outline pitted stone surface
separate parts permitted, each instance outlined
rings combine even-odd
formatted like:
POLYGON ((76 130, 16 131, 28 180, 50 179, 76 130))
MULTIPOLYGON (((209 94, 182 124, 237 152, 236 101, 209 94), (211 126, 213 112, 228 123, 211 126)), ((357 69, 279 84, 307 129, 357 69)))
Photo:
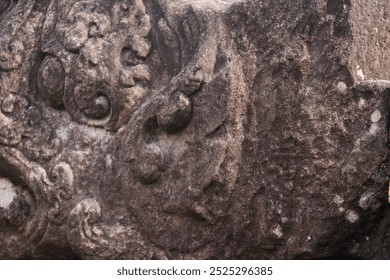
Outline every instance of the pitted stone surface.
POLYGON ((390 35, 385 30, 387 5, 378 0, 366 4, 361 1, 301 0, 296 1, 214 0, 153 1, 149 0, 43 0, 21 0, 0 2, 0 259, 42 258, 121 259, 263 259, 330 258, 340 256, 363 258, 390 258, 390 250, 387 246, 389 217, 388 200, 389 100, 390 86, 386 44, 390 35))

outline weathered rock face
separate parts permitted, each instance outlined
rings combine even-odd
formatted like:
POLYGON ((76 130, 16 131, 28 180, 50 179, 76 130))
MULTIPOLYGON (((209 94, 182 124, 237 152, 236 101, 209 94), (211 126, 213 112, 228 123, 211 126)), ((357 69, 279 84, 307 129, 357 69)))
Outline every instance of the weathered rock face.
POLYGON ((385 246, 390 215, 387 210, 389 117, 390 69, 387 51, 390 6, 383 0, 370 1, 302 0, 297 1, 203 0, 174 1, 164 0, 58 0, 10 0, 0 2, 0 245, 0 258, 180 259, 185 258, 325 258, 343 255, 366 258, 390 258, 390 249, 385 246))

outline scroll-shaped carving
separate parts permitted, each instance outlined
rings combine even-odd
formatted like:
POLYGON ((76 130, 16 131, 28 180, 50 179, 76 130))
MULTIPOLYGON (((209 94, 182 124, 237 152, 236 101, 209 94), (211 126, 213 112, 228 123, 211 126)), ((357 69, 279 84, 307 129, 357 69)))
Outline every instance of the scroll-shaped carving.
POLYGON ((134 227, 129 226, 100 224, 99 222, 101 219, 101 208, 97 201, 93 199, 85 199, 78 204, 72 211, 70 215, 69 222, 70 230, 68 234, 68 238, 69 242, 76 252, 88 259, 166 259, 164 252, 157 248, 151 243, 144 239, 134 227))
POLYGON ((42 38, 43 42, 42 50, 48 54, 41 65, 38 77, 40 91, 46 101, 53 107, 59 107, 64 106, 75 121, 91 125, 103 127, 110 130, 115 130, 129 120, 131 115, 150 92, 150 84, 151 76, 149 68, 145 63, 151 48, 148 38, 151 28, 151 24, 142 1, 134 1, 118 0, 109 5, 109 9, 98 1, 74 1, 67 4, 51 3, 48 10, 58 18, 47 17, 42 38), (53 38, 61 38, 60 42, 53 43, 53 38), (59 12, 59 6, 69 8, 59 12), (55 83, 59 83, 57 87, 53 87, 55 83))
POLYGON ((15 186, 19 184, 17 194, 14 198, 14 204, 19 206, 13 210, 27 212, 27 216, 22 213, 14 213, 14 215, 20 215, 27 220, 23 223, 11 224, 11 226, 18 226, 22 235, 28 237, 23 242, 32 242, 36 245, 43 236, 49 223, 53 223, 57 225, 62 223, 66 215, 62 208, 64 201, 69 200, 73 194, 73 172, 68 164, 61 162, 55 165, 49 177, 45 170, 37 164, 29 161, 17 150, 10 148, 0 148, 0 156, 3 161, 2 168, 6 168, 11 175, 10 181, 15 182, 15 186))
POLYGON ((51 180, 44 180, 46 189, 46 195, 49 199, 50 203, 55 206, 47 213, 49 220, 57 224, 61 224, 64 219, 64 213, 62 212, 61 205, 63 200, 69 200, 72 196, 74 190, 73 181, 73 171, 67 163, 61 162, 55 165, 51 173, 51 180))

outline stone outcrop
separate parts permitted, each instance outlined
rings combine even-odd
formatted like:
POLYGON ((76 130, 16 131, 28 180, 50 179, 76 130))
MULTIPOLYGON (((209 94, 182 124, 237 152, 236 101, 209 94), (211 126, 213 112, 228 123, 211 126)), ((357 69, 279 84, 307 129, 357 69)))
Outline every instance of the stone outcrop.
POLYGON ((206 0, 66 0, 5 0, 0 5, 0 259, 28 258, 137 259, 240 259, 355 258, 390 258, 389 232, 388 181, 390 63, 388 55, 390 7, 385 0, 366 1, 358 0, 206 0))

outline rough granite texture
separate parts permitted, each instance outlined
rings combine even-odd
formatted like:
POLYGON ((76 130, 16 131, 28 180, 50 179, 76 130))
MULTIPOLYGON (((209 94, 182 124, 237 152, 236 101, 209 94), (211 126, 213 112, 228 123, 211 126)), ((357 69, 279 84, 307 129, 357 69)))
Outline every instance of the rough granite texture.
POLYGON ((0 0, 0 259, 284 259, 347 258, 390 259, 390 209, 388 205, 389 165, 389 118, 390 60, 388 49, 390 38, 390 7, 387 0, 107 0, 0 0))

